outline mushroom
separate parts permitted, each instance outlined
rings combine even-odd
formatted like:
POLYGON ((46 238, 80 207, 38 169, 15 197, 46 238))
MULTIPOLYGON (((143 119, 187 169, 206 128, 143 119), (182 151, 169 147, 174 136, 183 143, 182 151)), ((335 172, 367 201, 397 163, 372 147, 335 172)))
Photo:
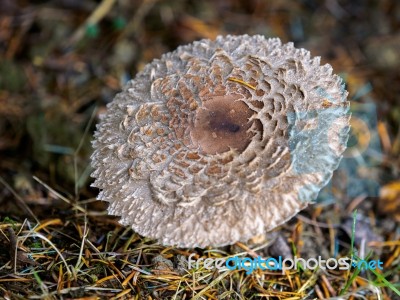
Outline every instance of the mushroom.
POLYGON ((131 227, 140 234, 158 240, 161 244, 182 247, 222 246, 248 240, 285 222, 317 198, 319 190, 326 185, 340 161, 348 139, 349 121, 347 93, 340 77, 332 74, 332 68, 328 64, 320 66, 320 57, 311 58, 308 50, 294 48, 293 43, 282 44, 278 38, 266 39, 261 35, 250 36, 219 36, 215 41, 204 39, 178 48, 149 63, 109 104, 97 127, 93 144, 95 150, 91 157, 95 180, 93 186, 101 189, 98 199, 109 202, 108 213, 120 216, 120 223, 131 227))

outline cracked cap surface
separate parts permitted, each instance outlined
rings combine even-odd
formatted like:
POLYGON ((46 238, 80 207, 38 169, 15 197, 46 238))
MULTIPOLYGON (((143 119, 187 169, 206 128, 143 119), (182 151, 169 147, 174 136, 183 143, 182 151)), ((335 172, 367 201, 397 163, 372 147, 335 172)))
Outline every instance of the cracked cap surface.
POLYGON ((218 37, 215 41, 203 40, 179 47, 148 64, 134 79, 130 81, 108 106, 98 125, 93 144, 95 150, 92 156, 94 186, 101 190, 98 199, 110 202, 109 213, 121 217, 120 222, 131 227, 140 234, 156 239, 163 244, 185 247, 221 246, 247 240, 285 222, 316 198, 320 189, 327 183, 340 162, 348 137, 349 121, 347 95, 340 78, 333 74, 330 65, 320 65, 319 57, 312 58, 307 50, 294 48, 292 43, 282 44, 279 39, 245 35, 218 37))

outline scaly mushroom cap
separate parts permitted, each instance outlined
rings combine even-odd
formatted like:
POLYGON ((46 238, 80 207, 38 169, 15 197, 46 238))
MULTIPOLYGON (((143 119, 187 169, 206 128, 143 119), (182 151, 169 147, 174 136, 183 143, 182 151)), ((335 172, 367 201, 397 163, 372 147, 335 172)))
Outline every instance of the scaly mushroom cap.
POLYGON ((109 201, 109 213, 121 216, 120 222, 145 236, 157 239, 163 244, 190 247, 221 246, 247 240, 285 222, 315 199, 320 189, 327 183, 340 160, 348 138, 349 121, 347 95, 340 78, 332 73, 331 65, 320 66, 320 57, 312 58, 307 50, 294 48, 292 43, 282 44, 279 39, 245 35, 218 37, 215 41, 203 40, 184 46, 155 60, 126 85, 109 105, 97 128, 92 158, 94 186, 102 190, 97 199, 109 201))

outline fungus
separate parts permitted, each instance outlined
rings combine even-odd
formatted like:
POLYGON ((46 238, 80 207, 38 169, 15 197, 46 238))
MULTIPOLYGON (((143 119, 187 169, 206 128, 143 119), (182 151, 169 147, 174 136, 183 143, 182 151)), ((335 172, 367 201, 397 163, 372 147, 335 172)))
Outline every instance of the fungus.
POLYGON ((92 176, 96 178, 93 185, 101 190, 98 199, 109 202, 108 213, 120 216, 120 223, 131 227, 140 234, 158 240, 161 244, 189 247, 222 246, 249 239, 272 229, 288 220, 314 200, 320 189, 326 185, 340 161, 348 138, 349 122, 347 94, 339 76, 333 75, 331 65, 320 65, 320 57, 311 58, 308 50, 294 48, 292 43, 282 44, 278 38, 266 39, 262 36, 219 36, 215 41, 203 40, 179 47, 148 64, 134 79, 130 81, 108 106, 98 125, 93 144, 95 150, 91 158, 94 169, 92 176))

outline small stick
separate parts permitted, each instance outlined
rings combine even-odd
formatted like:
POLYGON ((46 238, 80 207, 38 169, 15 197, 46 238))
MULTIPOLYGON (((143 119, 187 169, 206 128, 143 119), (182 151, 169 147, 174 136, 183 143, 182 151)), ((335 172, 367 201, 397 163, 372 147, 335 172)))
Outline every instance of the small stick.
POLYGON ((237 78, 229 77, 227 80, 234 82, 240 83, 241 84, 251 89, 256 90, 256 89, 257 88, 252 85, 244 81, 237 78))
POLYGON ((103 0, 98 6, 86 20, 84 24, 81 25, 75 32, 72 36, 69 41, 68 45, 74 44, 78 41, 84 36, 86 28, 89 25, 95 25, 99 23, 106 15, 109 12, 116 1, 117 0, 103 0))
POLYGON ((14 274, 16 274, 17 260, 17 239, 14 231, 10 225, 7 229, 8 229, 10 246, 10 255, 14 271, 14 274))

